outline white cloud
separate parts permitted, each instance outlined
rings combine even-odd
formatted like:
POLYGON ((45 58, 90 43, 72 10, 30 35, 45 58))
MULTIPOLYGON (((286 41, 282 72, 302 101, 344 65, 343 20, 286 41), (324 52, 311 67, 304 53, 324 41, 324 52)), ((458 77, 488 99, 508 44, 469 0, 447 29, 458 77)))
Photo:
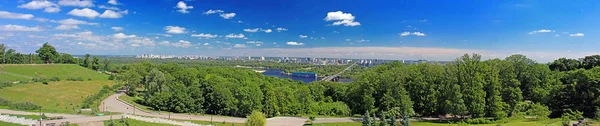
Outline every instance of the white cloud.
POLYGON ((260 29, 259 28, 255 28, 253 29, 243 29, 243 31, 248 32, 256 32, 260 29))
POLYGON ((130 46, 135 47, 139 47, 141 45, 137 44, 133 43, 134 44, 130 44, 130 46))
POLYGON ((41 22, 45 22, 49 21, 49 19, 43 18, 34 18, 35 21, 41 22))
POLYGON ((542 29, 540 30, 532 31, 527 34, 530 34, 543 33, 556 32, 554 30, 542 29))
POLYGON ((118 4, 117 0, 109 0, 107 3, 114 5, 117 5, 118 4))
POLYGON ((237 23, 245 23, 243 21, 239 20, 238 19, 237 23))
POLYGON ((303 35, 299 35, 299 38, 307 38, 309 36, 303 35))
POLYGON ((174 34, 182 34, 186 32, 186 30, 185 32, 186 28, 177 26, 167 26, 163 29, 166 30, 167 33, 174 34))
POLYGON ((360 22, 354 21, 355 17, 352 14, 348 13, 344 13, 341 11, 336 11, 334 12, 328 12, 326 18, 323 20, 328 21, 337 21, 332 24, 333 25, 341 25, 343 24, 345 26, 359 26, 360 24, 360 22))
POLYGON ((263 42, 261 41, 248 41, 245 43, 250 44, 263 44, 263 42))
POLYGON ((116 12, 111 10, 105 10, 104 13, 103 13, 98 17, 103 18, 120 18, 122 17, 121 13, 116 12))
POLYGON ((57 21, 52 21, 54 22, 65 25, 98 25, 98 23, 94 23, 78 20, 71 18, 67 19, 65 19, 57 21))
POLYGON ((94 6, 93 2, 90 0, 61 0, 57 3, 62 6, 68 6, 85 7, 90 7, 94 6))
POLYGON ((585 35, 582 33, 576 33, 574 34, 570 34, 570 36, 575 37, 581 37, 585 35))
POLYGON ((44 12, 51 13, 55 13, 60 11, 61 9, 58 7, 48 7, 44 9, 44 12))
POLYGON ((34 18, 34 15, 30 14, 15 13, 6 11, 0 11, 0 18, 11 19, 22 19, 29 20, 34 18))
POLYGON ((244 44, 236 44, 235 43, 234 48, 245 48, 248 46, 244 44))
POLYGON ((265 29, 267 30, 262 30, 263 32, 268 33, 272 32, 272 30, 270 29, 265 29))
POLYGON ((179 8, 179 10, 176 10, 179 12, 184 14, 189 13, 188 9, 193 9, 193 6, 187 6, 187 4, 182 1, 179 1, 176 6, 176 8, 179 8))
POLYGON ((111 27, 112 30, 117 31, 121 31, 125 28, 121 27, 111 27))
POLYGON ((110 10, 118 10, 116 11, 121 10, 119 9, 121 8, 108 6, 100 5, 98 8, 110 10))
POLYGON ((225 11, 221 10, 213 10, 211 9, 207 11, 202 14, 208 15, 218 13, 222 13, 225 11))
POLYGON ((167 46, 171 45, 170 44, 170 42, 168 41, 164 41, 157 44, 167 46))
POLYGON ((219 15, 221 16, 221 17, 225 19, 230 19, 236 16, 236 13, 224 13, 219 15))
POLYGON ((32 0, 31 2, 24 4, 18 6, 18 8, 22 8, 34 10, 45 8, 44 12, 52 13, 61 11, 57 4, 51 2, 46 0, 32 0))
POLYGON ((191 46, 191 42, 184 40, 178 40, 180 41, 176 43, 172 43, 172 46, 177 47, 187 48, 191 46))
POLYGON ((291 41, 286 43, 287 45, 300 46, 304 45, 304 43, 299 42, 295 42, 291 41))
POLYGON ((244 34, 240 34, 242 33, 235 35, 237 34, 229 34, 224 37, 229 38, 245 38, 244 34))
POLYGON ((398 34, 402 37, 411 35, 418 36, 426 36, 426 34, 421 32, 411 32, 413 33, 409 32, 403 32, 398 34))
POLYGON ((205 43, 202 45, 207 46, 209 45, 209 43, 205 43))
POLYGON ((369 42, 371 40, 360 39, 362 40, 358 40, 355 42, 369 42))
POLYGON ((88 8, 81 9, 77 9, 77 8, 67 13, 70 15, 78 16, 83 17, 91 18, 92 19, 101 14, 96 11, 88 8))
POLYGON ((118 34, 114 34, 113 37, 117 39, 121 39, 134 38, 137 36, 135 35, 127 35, 123 33, 116 33, 118 34))
POLYGON ((60 25, 55 28, 55 29, 60 30, 69 30, 76 29, 80 29, 77 25, 73 25, 63 24, 64 25, 60 25))
POLYGON ((285 31, 289 30, 288 29, 280 27, 276 29, 278 32, 285 31))
POLYGON ((352 20, 343 20, 341 21, 337 21, 332 24, 333 25, 337 25, 335 26, 340 25, 344 24, 342 25, 346 26, 357 26, 361 24, 358 22, 356 22, 352 20))
POLYGON ((422 19, 424 20, 419 20, 419 22, 427 22, 429 20, 427 19, 422 19))
POLYGON ((39 27, 28 27, 19 25, 14 25, 10 24, 6 25, 0 26, 0 31, 14 31, 18 32, 23 31, 27 32, 32 31, 42 31, 44 30, 39 27))
POLYGON ((201 33, 199 34, 192 34, 191 37, 195 37, 208 38, 214 38, 218 37, 218 35, 208 34, 201 33))

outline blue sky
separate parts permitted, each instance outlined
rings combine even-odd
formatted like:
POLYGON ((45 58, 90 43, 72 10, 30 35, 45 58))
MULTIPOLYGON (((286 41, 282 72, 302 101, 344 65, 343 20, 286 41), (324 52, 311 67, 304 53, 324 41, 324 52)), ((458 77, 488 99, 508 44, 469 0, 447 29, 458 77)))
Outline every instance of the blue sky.
POLYGON ((265 0, 261 1, 239 0, 151 0, 61 0, 0 0, 0 42, 20 52, 33 53, 43 42, 49 42, 60 51, 75 54, 118 55, 155 54, 221 56, 295 56, 361 58, 451 60, 465 53, 480 53, 486 58, 503 58, 509 55, 519 53, 541 62, 547 62, 560 57, 581 57, 597 53, 600 17, 599 1, 589 0, 570 1, 548 0, 539 1, 529 0, 495 1, 467 0, 462 1, 436 0, 388 0, 382 1, 302 0, 265 0))

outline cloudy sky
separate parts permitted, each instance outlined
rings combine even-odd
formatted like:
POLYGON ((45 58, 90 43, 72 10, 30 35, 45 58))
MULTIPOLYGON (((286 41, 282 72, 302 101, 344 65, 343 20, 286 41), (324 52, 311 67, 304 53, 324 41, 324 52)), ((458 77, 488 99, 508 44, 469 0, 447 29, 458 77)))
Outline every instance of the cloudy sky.
POLYGON ((22 53, 33 53, 43 42, 49 42, 60 51, 74 54, 115 55, 156 54, 224 56, 296 56, 362 58, 407 59, 451 60, 465 53, 480 53, 485 58, 501 58, 516 53, 523 54, 540 62, 547 62, 560 57, 580 57, 593 54, 600 54, 598 36, 600 32, 600 7, 600 1, 592 0, 565 1, 561 0, 518 0, 496 1, 470 0, 453 1, 445 0, 389 0, 379 1, 365 0, 355 1, 333 0, 262 0, 258 1, 244 0, 57 0, 0 0, 0 42, 22 53))

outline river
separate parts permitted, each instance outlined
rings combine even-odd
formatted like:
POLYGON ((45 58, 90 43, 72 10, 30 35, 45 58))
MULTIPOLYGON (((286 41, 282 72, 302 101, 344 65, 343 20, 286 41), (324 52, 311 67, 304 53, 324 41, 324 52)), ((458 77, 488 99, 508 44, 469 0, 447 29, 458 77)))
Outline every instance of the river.
MULTIPOLYGON (((323 79, 321 78, 310 78, 296 77, 288 75, 281 74, 282 72, 282 70, 278 70, 268 69, 269 70, 264 70, 266 71, 261 74, 268 76, 272 76, 280 78, 289 78, 296 81, 302 81, 306 83, 309 83, 313 81, 317 81, 323 79)), ((344 82, 342 83, 350 82, 353 80, 351 79, 340 79, 339 82, 344 82)))

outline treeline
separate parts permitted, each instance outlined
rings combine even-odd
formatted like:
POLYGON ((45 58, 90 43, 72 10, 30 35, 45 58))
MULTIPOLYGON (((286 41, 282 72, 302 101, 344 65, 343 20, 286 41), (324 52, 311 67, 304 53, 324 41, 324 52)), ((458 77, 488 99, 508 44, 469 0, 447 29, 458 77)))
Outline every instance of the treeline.
MULTIPOLYGON (((429 64, 425 63, 407 65, 397 62, 390 63, 378 66, 366 72, 348 86, 346 90, 341 89, 336 92, 346 92, 341 99, 351 108, 353 113, 358 113, 388 111, 399 111, 404 116, 425 116, 452 115, 456 117, 469 117, 473 118, 490 117, 497 119, 503 119, 509 117, 526 115, 535 116, 539 118, 557 117, 568 111, 581 111, 585 117, 593 117, 600 104, 600 68, 598 64, 573 68, 568 71, 561 71, 565 67, 556 67, 558 63, 562 63, 563 59, 559 59, 550 65, 540 64, 522 55, 512 55, 502 60, 500 59, 481 60, 481 56, 476 54, 472 55, 465 54, 453 63, 443 64, 429 64)), ((599 60, 584 60, 582 64, 593 64, 599 60)), ((569 64, 580 62, 567 62, 569 64)))
POLYGON ((185 67, 175 63, 161 64, 154 64, 150 62, 144 62, 125 66, 126 71, 119 74, 118 79, 128 84, 129 90, 128 94, 139 97, 143 97, 143 104, 147 105, 156 110, 183 113, 205 113, 244 117, 254 110, 258 110, 264 112, 267 116, 294 115, 306 115, 310 114, 343 116, 351 114, 351 112, 347 105, 340 101, 336 102, 330 97, 325 97, 324 92, 327 87, 336 86, 342 86, 341 83, 333 83, 321 84, 319 83, 307 84, 297 81, 265 76, 247 69, 225 67, 189 66, 185 67))
POLYGON ((77 61, 74 57, 67 53, 61 53, 57 52, 55 48, 48 43, 45 43, 41 48, 36 51, 37 54, 25 54, 17 52, 13 49, 7 49, 5 45, 4 44, 0 44, 0 60, 6 60, 5 61, 0 61, 0 64, 34 64, 53 63, 72 64, 77 63, 77 61))

